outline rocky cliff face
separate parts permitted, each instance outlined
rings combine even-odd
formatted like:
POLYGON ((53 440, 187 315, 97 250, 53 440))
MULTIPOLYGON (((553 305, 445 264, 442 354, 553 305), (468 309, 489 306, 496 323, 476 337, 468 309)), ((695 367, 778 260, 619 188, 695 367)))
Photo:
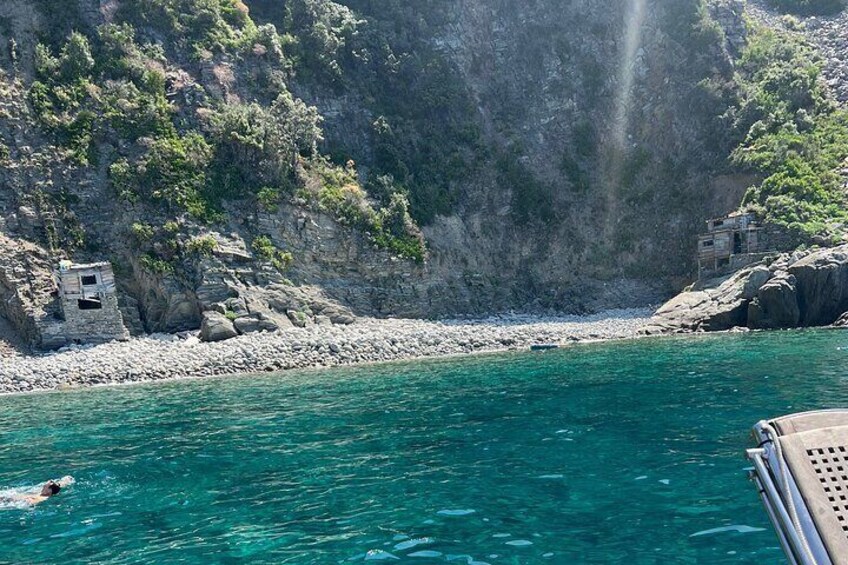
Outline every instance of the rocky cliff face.
MULTIPOLYGON (((579 311, 654 303, 691 273, 693 237, 704 218, 737 206, 749 179, 725 169, 729 143, 722 117, 733 95, 707 86, 732 83, 732 56, 744 40, 740 2, 721 0, 704 7, 696 0, 538 0, 520 3, 503 0, 431 1, 400 6, 365 1, 319 2, 220 1, 236 15, 250 13, 257 24, 274 23, 302 46, 313 46, 318 29, 332 29, 321 45, 331 44, 337 59, 320 72, 302 68, 309 52, 290 63, 267 63, 265 44, 255 43, 248 54, 186 53, 149 20, 139 20, 137 35, 145 65, 162 73, 177 130, 202 129, 204 116, 228 106, 256 101, 267 106, 266 81, 282 76, 288 89, 323 116, 321 153, 355 162, 361 186, 371 186, 381 173, 406 174, 413 215, 421 221, 429 252, 421 263, 378 245, 370 231, 295 197, 265 208, 250 200, 231 201, 211 223, 180 216, 177 233, 145 245, 155 257, 173 257, 172 266, 142 262, 137 240, 149 225, 164 234, 174 218, 158 207, 120 200, 109 170, 115 160, 135 158, 151 145, 143 139, 97 138, 98 160, 75 162, 33 113, 30 91, 34 78, 35 45, 75 26, 95 38, 97 25, 116 23, 146 0, 79 1, 74 17, 60 24, 43 9, 51 3, 11 0, 0 7, 0 65, 0 121, 4 166, 0 176, 0 233, 17 247, 37 246, 44 265, 61 257, 113 260, 121 289, 123 317, 135 331, 175 331, 198 328, 205 312, 224 309, 281 324, 349 319, 349 315, 437 316, 531 308, 579 311), (267 237, 280 252, 291 253, 291 265, 281 274, 277 257, 257 251, 257 239, 267 237), (301 23, 311 17, 342 18, 355 33, 301 23), (171 248, 185 250, 211 237, 215 245, 208 253, 174 253, 171 248), (449 86, 425 82, 432 68, 451 80, 449 86), (380 100, 380 81, 401 93, 380 100), (414 74, 404 76, 406 66, 426 56, 414 74), (439 144, 451 147, 451 155, 437 154, 439 144), (405 101, 402 89, 421 95, 405 101)), ((50 307, 23 299, 21 307, 1 312, 25 329, 22 312, 50 307)), ((8 272, 36 269, 26 255, 4 253, 8 272)), ((20 293, 16 279, 5 277, 5 293, 20 293)))
MULTIPOLYGON (((432 40, 459 70, 474 106, 486 146, 495 158, 466 174, 459 183, 460 199, 455 213, 438 217, 425 230, 431 250, 430 271, 438 277, 453 279, 457 290, 465 286, 456 274, 477 282, 473 294, 484 293, 483 307, 502 308, 536 303, 544 307, 574 308, 607 303, 604 284, 627 279, 642 291, 620 298, 623 303, 654 298, 674 280, 691 272, 692 238, 704 217, 737 207, 748 178, 719 174, 727 148, 719 116, 726 108, 720 100, 710 99, 699 84, 706 79, 729 80, 732 66, 728 51, 745 39, 740 2, 716 4, 714 11, 731 33, 731 40, 696 29, 703 25, 693 3, 604 1, 520 3, 468 0, 450 4, 445 23, 435 31, 432 40)), ((356 123, 361 109, 349 104, 339 115, 329 109, 346 105, 339 99, 319 99, 330 142, 350 134, 339 122, 356 123)), ((449 295, 458 297, 454 310, 479 307, 452 290, 449 295)), ((367 147, 355 157, 367 161, 367 147)))

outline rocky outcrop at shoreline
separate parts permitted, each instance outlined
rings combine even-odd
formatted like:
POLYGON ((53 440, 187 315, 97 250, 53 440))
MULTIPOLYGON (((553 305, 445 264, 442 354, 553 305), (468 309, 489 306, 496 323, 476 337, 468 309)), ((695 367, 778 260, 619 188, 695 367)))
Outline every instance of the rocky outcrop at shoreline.
POLYGON ((616 310, 590 316, 540 317, 511 316, 472 321, 442 321, 361 319, 350 326, 321 325, 242 335, 222 342, 204 343, 194 334, 182 336, 162 335, 89 347, 75 347, 47 355, 0 358, 0 393, 43 391, 71 387, 144 382, 157 380, 345 365, 525 348, 538 343, 558 343, 634 337, 651 312, 640 310, 616 310))
POLYGON ((677 296, 660 308, 642 331, 646 334, 652 334, 727 330, 737 327, 756 329, 776 329, 830 325, 845 317, 848 310, 848 244, 842 246, 780 255, 741 270, 727 277, 709 281, 677 296))

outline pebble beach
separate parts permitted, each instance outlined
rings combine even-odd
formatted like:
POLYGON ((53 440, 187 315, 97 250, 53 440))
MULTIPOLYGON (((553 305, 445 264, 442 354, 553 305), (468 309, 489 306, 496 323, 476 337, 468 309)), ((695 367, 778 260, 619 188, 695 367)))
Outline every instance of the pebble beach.
POLYGON ((551 317, 512 315, 473 320, 433 321, 397 319, 383 320, 364 318, 349 326, 315 326, 268 333, 254 333, 215 343, 203 343, 194 335, 156 335, 95 346, 77 346, 41 355, 0 356, 0 394, 9 394, 179 379, 315 368, 514 350, 526 350, 533 344, 558 344, 632 338, 648 320, 652 311, 645 309, 611 310, 588 316, 561 316, 551 317))

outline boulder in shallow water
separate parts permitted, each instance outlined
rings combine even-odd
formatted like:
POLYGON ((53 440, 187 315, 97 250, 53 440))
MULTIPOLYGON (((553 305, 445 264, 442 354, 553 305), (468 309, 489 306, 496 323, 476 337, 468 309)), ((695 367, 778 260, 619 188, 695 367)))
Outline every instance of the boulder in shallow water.
POLYGON ((203 313, 203 318, 201 324, 201 340, 208 342, 214 342, 226 340, 237 336, 238 334, 232 322, 225 316, 217 312, 212 311, 208 311, 203 313))

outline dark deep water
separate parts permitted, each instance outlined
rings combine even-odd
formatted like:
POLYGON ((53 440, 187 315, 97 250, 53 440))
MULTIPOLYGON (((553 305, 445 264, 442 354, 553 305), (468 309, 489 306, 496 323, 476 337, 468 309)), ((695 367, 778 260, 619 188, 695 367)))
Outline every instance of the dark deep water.
POLYGON ((0 491, 71 473, 79 482, 56 498, 32 509, 0 508, 0 563, 280 563, 317 564, 360 562, 533 564, 542 563, 776 563, 783 559, 754 490, 744 475, 748 431, 757 419, 812 408, 846 406, 848 331, 805 331, 663 339, 585 346, 539 354, 512 354, 250 378, 223 379, 0 398, 0 491))

